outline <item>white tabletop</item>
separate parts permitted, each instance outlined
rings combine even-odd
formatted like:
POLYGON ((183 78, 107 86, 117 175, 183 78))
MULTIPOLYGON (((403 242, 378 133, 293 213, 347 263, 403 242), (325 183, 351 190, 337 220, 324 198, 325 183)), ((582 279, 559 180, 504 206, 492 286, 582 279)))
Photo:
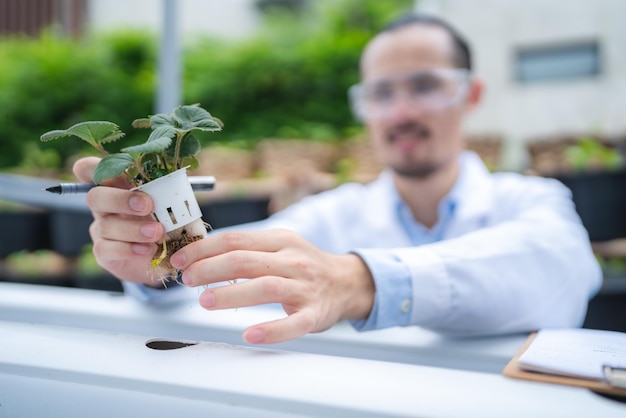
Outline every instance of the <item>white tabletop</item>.
POLYGON ((626 417, 626 405, 605 398, 583 389, 509 379, 501 375, 359 359, 245 347, 220 343, 202 342, 174 350, 156 350, 146 347, 149 336, 20 322, 0 321, 0 417, 103 417, 172 416, 189 418, 198 416, 261 417, 315 416, 326 417, 460 417, 626 417))
MULTIPOLYGON (((4 320, 114 331, 174 339, 190 339, 244 345, 240 334, 248 326, 285 315, 281 309, 269 306, 220 311, 205 311, 194 300, 167 306, 148 306, 121 294, 102 291, 9 283, 0 283, 0 320, 4 320)), ((526 339, 526 334, 484 338, 450 338, 416 327, 398 328, 358 333, 348 324, 342 323, 323 333, 312 334, 296 340, 269 347, 275 349, 367 359, 495 373, 499 374, 526 339)))

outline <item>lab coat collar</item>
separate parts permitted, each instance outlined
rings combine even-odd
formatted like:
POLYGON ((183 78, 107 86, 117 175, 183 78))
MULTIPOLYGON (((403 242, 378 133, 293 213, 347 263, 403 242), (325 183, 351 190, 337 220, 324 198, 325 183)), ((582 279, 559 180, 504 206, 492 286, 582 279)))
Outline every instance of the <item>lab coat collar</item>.
POLYGON ((446 236, 456 236, 466 232, 482 227, 487 223, 489 214, 493 213, 494 199, 494 185, 492 175, 482 161, 478 155, 473 152, 467 151, 460 156, 460 164, 459 177, 456 184, 453 189, 455 195, 454 199, 456 203, 455 213, 447 231, 446 236))
MULTIPOLYGON (((493 180, 490 173, 478 155, 470 151, 466 151, 459 156, 460 162, 459 176, 449 195, 444 198, 455 203, 454 215, 444 233, 444 237, 456 236, 466 231, 476 229, 484 225, 493 205, 493 180)), ((370 221, 373 226, 387 219, 396 219, 397 200, 400 198, 393 182, 393 174, 386 168, 374 182, 369 185, 374 192, 373 197, 376 202, 385 202, 389 204, 376 206, 388 212, 372 214, 370 221)))

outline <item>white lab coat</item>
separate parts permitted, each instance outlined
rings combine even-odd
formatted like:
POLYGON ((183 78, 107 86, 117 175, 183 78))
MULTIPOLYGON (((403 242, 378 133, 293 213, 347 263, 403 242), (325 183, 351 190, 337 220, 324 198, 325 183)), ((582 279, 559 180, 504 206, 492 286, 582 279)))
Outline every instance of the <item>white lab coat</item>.
MULTIPOLYGON (((372 318, 356 327, 363 330, 400 325, 416 325, 443 333, 461 335, 482 335, 522 332, 548 327, 565 327, 580 326, 584 320, 588 301, 599 289, 602 279, 601 270, 592 252, 587 234, 575 210, 570 191, 556 180, 511 173, 489 173, 476 154, 467 152, 462 155, 459 182, 455 187, 456 208, 443 233, 442 240, 432 244, 413 246, 397 215, 397 196, 390 172, 384 172, 371 184, 346 184, 332 190, 308 197, 266 220, 237 227, 245 229, 286 228, 297 232, 322 249, 334 253, 357 252, 368 262, 368 256, 381 255, 401 264, 408 273, 407 278, 375 277, 377 292, 376 302, 379 318, 372 318), (402 313, 408 313, 407 320, 393 319, 403 317, 402 313), (402 285, 405 280, 410 281, 408 286, 402 285)), ((165 292, 149 292, 163 298, 165 292)))

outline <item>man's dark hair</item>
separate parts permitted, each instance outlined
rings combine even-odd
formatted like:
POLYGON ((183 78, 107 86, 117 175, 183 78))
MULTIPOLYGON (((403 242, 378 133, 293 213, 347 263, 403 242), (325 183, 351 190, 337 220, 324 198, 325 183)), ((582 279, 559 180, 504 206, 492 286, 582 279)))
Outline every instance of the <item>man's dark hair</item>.
POLYGON ((379 33, 389 32, 397 29, 415 25, 433 26, 438 27, 446 31, 452 39, 455 52, 454 60, 457 67, 466 69, 471 71, 472 67, 471 54, 468 42, 465 39, 452 25, 437 17, 414 12, 410 12, 399 17, 392 21, 383 28, 379 33))

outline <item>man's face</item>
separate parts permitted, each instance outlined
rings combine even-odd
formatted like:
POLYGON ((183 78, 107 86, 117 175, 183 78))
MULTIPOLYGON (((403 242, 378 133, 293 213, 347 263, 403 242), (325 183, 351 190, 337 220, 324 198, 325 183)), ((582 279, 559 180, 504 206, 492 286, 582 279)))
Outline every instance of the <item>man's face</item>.
POLYGON ((452 41, 448 33, 438 27, 414 25, 378 35, 366 48, 361 61, 362 82, 358 92, 359 102, 365 104, 363 117, 379 156, 384 164, 403 176, 422 178, 427 177, 454 160, 463 149, 462 118, 467 109, 469 83, 467 74, 455 68, 452 41))

